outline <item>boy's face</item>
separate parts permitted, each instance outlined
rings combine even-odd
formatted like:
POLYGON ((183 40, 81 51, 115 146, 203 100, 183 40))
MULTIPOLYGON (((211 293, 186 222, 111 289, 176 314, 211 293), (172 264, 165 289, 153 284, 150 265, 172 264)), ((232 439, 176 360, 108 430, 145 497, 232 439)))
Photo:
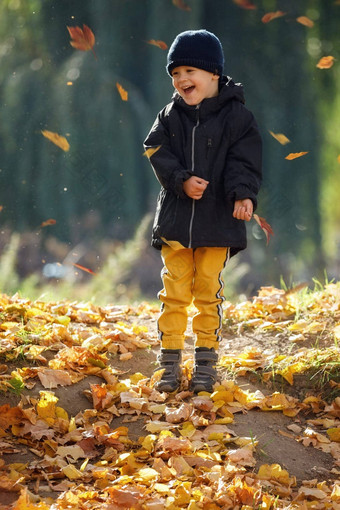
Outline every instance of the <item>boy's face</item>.
POLYGON ((187 105, 197 105, 202 102, 203 99, 218 96, 218 85, 219 75, 191 66, 178 66, 172 70, 172 82, 174 87, 187 105))

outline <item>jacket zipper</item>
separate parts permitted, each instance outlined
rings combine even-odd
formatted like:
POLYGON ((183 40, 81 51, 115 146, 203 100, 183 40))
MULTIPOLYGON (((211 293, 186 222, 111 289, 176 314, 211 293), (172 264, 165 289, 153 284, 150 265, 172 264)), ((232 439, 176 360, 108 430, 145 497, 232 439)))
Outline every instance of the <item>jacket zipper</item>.
MULTIPOLYGON (((194 169, 195 163, 194 159, 195 137, 195 132, 197 128, 199 125, 199 109, 200 105, 199 103, 196 107, 197 113, 197 121, 192 131, 192 144, 191 151, 192 149, 191 160, 192 165, 191 170, 192 174, 194 174, 194 169)), ((195 212, 195 199, 192 199, 192 205, 190 222, 189 227, 189 243, 188 247, 191 248, 192 246, 192 231, 193 223, 195 212)))

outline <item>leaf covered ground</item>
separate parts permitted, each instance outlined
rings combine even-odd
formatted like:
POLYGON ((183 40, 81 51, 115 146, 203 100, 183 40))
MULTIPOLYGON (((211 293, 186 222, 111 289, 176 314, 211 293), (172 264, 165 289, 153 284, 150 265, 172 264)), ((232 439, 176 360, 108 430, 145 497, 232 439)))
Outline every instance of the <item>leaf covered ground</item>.
POLYGON ((153 388, 161 372, 154 373, 159 346, 156 333, 157 308, 145 303, 136 307, 110 305, 101 308, 90 303, 30 301, 19 296, 0 295, 0 509, 148 509, 275 509, 340 509, 340 382, 338 342, 340 338, 340 283, 332 283, 312 292, 302 286, 287 291, 263 287, 253 299, 238 304, 224 303, 224 333, 220 351, 219 372, 220 380, 213 393, 191 394, 187 389, 192 367, 192 338, 188 329, 188 349, 183 361, 183 381, 181 392, 174 395, 160 393, 153 388))

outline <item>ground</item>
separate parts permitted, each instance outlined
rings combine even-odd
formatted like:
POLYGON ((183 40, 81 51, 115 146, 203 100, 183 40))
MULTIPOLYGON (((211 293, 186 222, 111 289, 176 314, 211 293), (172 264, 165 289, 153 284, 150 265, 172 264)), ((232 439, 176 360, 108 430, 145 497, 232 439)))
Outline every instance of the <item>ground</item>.
MULTIPOLYGON (((339 476, 336 460, 326 449, 319 449, 320 443, 312 438, 307 442, 303 440, 303 433, 310 425, 310 420, 322 415, 314 412, 316 408, 305 406, 304 410, 287 417, 278 406, 279 411, 272 410, 265 412, 258 407, 246 408, 234 414, 234 421, 227 426, 236 436, 251 438, 256 446, 254 453, 256 462, 247 472, 256 473, 262 464, 271 465, 278 464, 297 480, 297 488, 311 480, 312 487, 318 482, 337 480, 339 476)), ((267 326, 262 329, 250 327, 250 321, 242 319, 237 326, 229 320, 225 321, 219 353, 220 359, 244 356, 256 369, 256 361, 264 354, 267 358, 290 355, 315 346, 316 336, 306 334, 302 340, 291 336, 294 331, 301 332, 297 326, 289 331, 283 327, 273 328, 267 326)), ((139 335, 148 344, 147 348, 133 350, 121 348, 118 352, 107 352, 110 367, 123 379, 138 372, 150 379, 155 370, 159 344, 157 340, 156 322, 157 310, 153 307, 144 306, 139 308, 115 307, 111 325, 123 324, 122 329, 139 332, 139 326, 144 331, 139 335)), ((320 398, 323 388, 310 379, 310 374, 296 374, 292 385, 282 378, 267 378, 257 376, 255 370, 241 370, 232 373, 228 363, 218 367, 220 381, 232 381, 243 391, 248 391, 253 394, 258 391, 269 396, 276 392, 293 397, 295 402, 301 402, 310 396, 320 398)), ((83 379, 70 385, 53 387, 52 391, 58 399, 58 406, 66 411, 69 417, 78 416, 86 410, 95 408, 92 385, 103 385, 103 374, 87 373, 83 379)), ((148 434, 145 426, 150 420, 150 413, 136 413, 134 409, 130 417, 131 421, 127 422, 125 413, 120 417, 113 417, 109 428, 115 429, 123 425, 128 427, 128 436, 133 442, 148 434)), ((7 391, 0 393, 0 406, 7 404, 14 408, 26 394, 30 404, 38 401, 46 387, 35 376, 34 385, 30 390, 29 383, 19 395, 7 391)), ((18 452, 11 452, 11 448, 1 456, 8 466, 20 463, 35 464, 38 454, 22 440, 17 442, 18 452)), ((57 497, 61 491, 54 491, 40 480, 41 489, 33 477, 28 484, 30 491, 42 497, 57 497)), ((0 508, 8 508, 19 497, 15 489, 1 492, 0 508)), ((193 352, 193 340, 189 324, 187 339, 187 347, 183 362, 189 367, 193 352)), ((27 366, 27 360, 18 360, 1 365, 7 374, 20 365, 27 366)), ((42 351, 46 362, 56 359, 59 350, 54 345, 54 349, 42 351)), ((318 335, 318 347, 327 348, 331 337, 318 335)), ((185 393, 175 403, 184 402, 190 404, 192 396, 185 393)), ((172 395, 164 401, 170 405, 175 401, 172 395)), ((40 367, 39 360, 28 366, 40 367)), ((327 508, 321 505, 312 508, 327 508)))

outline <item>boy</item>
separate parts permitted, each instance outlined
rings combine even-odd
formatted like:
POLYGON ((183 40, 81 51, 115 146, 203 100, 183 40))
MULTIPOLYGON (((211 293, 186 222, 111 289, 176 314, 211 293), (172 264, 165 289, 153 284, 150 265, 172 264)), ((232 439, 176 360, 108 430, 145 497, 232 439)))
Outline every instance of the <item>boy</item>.
POLYGON ((150 161, 156 176, 162 186, 158 199, 151 244, 161 250, 164 265, 162 276, 164 288, 158 295, 162 303, 158 324, 158 329, 161 342, 160 367, 165 369, 157 387, 158 391, 173 392, 179 388, 181 379, 180 365, 187 324, 187 309, 193 301, 198 312, 193 319, 192 326, 195 337, 195 362, 190 388, 195 393, 202 391, 212 392, 217 376, 215 367, 218 359, 217 353, 222 325, 223 284, 221 274, 227 259, 246 247, 246 233, 244 220, 249 221, 256 206, 256 198, 261 180, 261 139, 253 115, 245 108, 242 86, 223 75, 224 57, 221 43, 215 35, 205 30, 189 31, 178 34, 170 48, 167 57, 167 72, 171 76, 175 92, 171 102, 159 114, 144 143, 145 149, 153 149, 150 161))

